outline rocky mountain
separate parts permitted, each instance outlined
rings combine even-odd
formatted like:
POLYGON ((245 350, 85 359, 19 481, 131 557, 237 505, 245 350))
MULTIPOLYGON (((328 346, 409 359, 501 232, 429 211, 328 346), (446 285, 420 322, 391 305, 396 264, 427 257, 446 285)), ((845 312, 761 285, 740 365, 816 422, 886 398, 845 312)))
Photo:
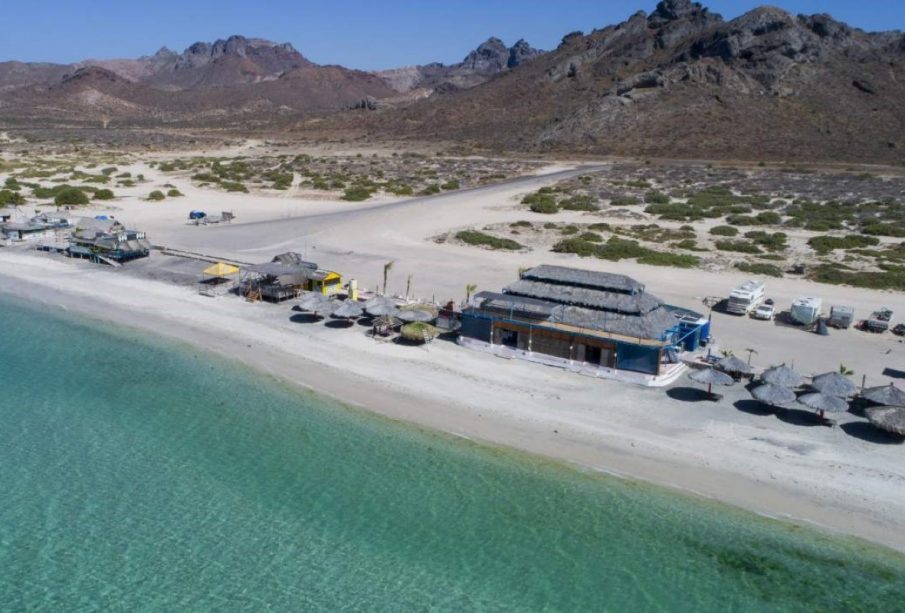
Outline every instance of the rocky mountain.
MULTIPOLYGON (((676 157, 763 159, 767 158, 902 162, 905 156, 905 37, 901 32, 866 33, 822 15, 795 16, 775 7, 761 7, 728 22, 691 0, 662 0, 649 15, 640 11, 622 23, 590 32, 568 34, 556 50, 533 58, 518 69, 504 72, 478 87, 430 97, 403 108, 339 117, 322 128, 349 128, 357 134, 405 136, 464 141, 491 148, 523 150, 555 150, 676 157)), ((473 66, 498 66, 499 54, 489 53, 486 61, 477 53, 473 66)))
POLYGON ((299 68, 313 65, 288 43, 280 44, 265 40, 234 35, 211 43, 197 42, 178 54, 164 47, 152 56, 129 60, 87 60, 81 66, 96 66, 110 70, 126 78, 164 89, 176 90, 196 88, 231 86, 276 79, 287 72, 299 68))
POLYGON ((450 65, 435 63, 376 72, 390 87, 400 93, 406 93, 418 89, 426 90, 430 93, 436 90, 442 92, 458 89, 466 89, 485 82, 490 79, 536 57, 544 52, 532 47, 523 38, 508 48, 499 38, 491 37, 466 55, 462 62, 450 65))
POLYGON ((112 60, 88 60, 72 65, 0 63, 0 119, 31 120, 39 119, 122 124, 153 124, 157 122, 179 125, 247 122, 252 125, 276 121, 281 118, 334 111, 352 106, 364 99, 386 98, 395 94, 381 79, 369 73, 336 66, 321 66, 310 62, 290 45, 237 36, 211 43, 197 42, 178 54, 164 47, 153 55, 134 59, 112 60))

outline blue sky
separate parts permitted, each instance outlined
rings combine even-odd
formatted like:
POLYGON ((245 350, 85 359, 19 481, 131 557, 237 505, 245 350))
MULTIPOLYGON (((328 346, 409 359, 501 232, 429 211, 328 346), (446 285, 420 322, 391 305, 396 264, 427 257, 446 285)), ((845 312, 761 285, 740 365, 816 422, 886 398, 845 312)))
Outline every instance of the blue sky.
MULTIPOLYGON (((334 63, 360 69, 378 69, 433 61, 456 62, 480 42, 495 34, 509 44, 523 37, 538 48, 553 49, 564 34, 576 30, 588 31, 624 20, 637 10, 651 11, 657 0, 298 0, 158 0, 154 2, 99 0, 11 0, 5 5, 3 34, 0 38, 0 61, 14 59, 29 61, 71 62, 88 58, 135 57, 152 53, 164 45, 179 51, 196 41, 222 38, 234 33, 290 42, 308 58, 319 63, 334 63)), ((839 19, 866 30, 905 29, 905 0, 710 0, 704 4, 729 19, 766 2, 796 13, 828 12, 839 19)))

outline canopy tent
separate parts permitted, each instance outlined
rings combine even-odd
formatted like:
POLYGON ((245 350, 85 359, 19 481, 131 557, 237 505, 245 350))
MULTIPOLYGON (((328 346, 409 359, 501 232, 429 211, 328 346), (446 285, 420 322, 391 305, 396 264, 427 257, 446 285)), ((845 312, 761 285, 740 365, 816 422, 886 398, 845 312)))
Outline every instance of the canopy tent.
POLYGON ((813 377, 810 387, 824 394, 841 398, 845 398, 853 395, 857 390, 857 386, 849 379, 837 371, 832 371, 813 377))
POLYGON ((217 277, 224 277, 236 274, 240 272, 239 267, 222 262, 218 262, 209 266, 202 271, 202 274, 206 276, 217 277))

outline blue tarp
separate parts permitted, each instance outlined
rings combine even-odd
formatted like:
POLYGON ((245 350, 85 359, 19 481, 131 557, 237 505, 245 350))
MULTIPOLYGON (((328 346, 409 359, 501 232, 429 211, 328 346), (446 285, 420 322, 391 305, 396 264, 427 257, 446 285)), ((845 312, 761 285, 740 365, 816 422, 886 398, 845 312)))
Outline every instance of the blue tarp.
POLYGON ((94 219, 101 220, 107 220, 109 219, 107 215, 98 215, 94 217, 96 218, 94 219))
POLYGON ((204 211, 196 210, 192 210, 189 215, 189 219, 201 219, 205 217, 206 217, 206 213, 204 211))

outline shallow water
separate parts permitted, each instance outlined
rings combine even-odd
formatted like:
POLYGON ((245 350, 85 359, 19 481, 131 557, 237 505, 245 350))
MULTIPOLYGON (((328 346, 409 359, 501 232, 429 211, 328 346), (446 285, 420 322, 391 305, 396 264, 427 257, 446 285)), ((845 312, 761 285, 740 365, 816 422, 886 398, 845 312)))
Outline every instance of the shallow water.
POLYGON ((0 609, 82 609, 203 610, 208 609, 547 610, 890 610, 905 603, 905 557, 852 540, 839 539, 645 485, 577 471, 552 463, 402 426, 296 390, 230 362, 182 346, 0 297, 3 332, 0 336, 0 494, 0 609))

